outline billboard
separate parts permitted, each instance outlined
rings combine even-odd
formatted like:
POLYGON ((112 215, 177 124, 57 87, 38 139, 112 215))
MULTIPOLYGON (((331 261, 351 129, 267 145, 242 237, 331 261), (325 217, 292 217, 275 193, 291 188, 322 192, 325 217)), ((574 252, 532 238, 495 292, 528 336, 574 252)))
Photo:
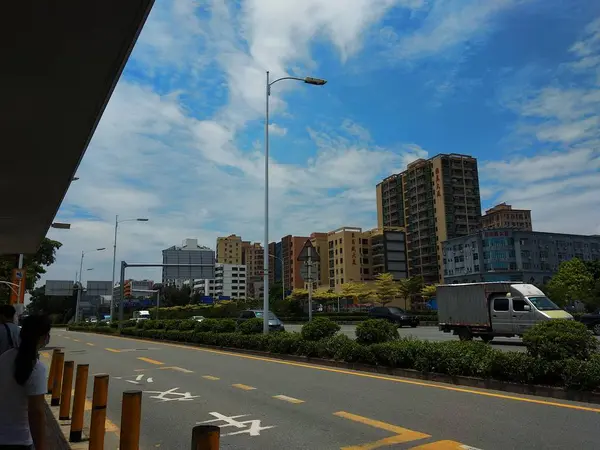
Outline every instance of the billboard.
POLYGON ((87 281, 87 295, 94 296, 112 295, 113 293, 112 285, 112 281, 87 281))
POLYGON ((45 295, 50 296, 69 296, 73 295, 74 286, 75 282, 70 280, 47 280, 45 284, 45 295))

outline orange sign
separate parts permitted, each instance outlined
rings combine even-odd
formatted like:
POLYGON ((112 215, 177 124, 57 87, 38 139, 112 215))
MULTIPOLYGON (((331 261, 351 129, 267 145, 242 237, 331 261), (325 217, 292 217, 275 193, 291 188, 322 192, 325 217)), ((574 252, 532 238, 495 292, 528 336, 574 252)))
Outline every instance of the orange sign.
POLYGON ((26 287, 26 268, 21 268, 19 269, 13 269, 11 283, 12 281, 10 300, 10 304, 24 303, 24 299, 26 287))

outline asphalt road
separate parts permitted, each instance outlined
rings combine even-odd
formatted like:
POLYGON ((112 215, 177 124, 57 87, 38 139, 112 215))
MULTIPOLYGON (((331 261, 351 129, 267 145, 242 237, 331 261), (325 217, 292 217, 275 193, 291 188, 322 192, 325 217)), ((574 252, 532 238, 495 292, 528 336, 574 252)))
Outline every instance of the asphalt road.
MULTIPOLYGON (((534 397, 521 396, 324 367, 178 345, 60 330, 53 331, 51 345, 64 347, 67 359, 90 364, 90 373, 108 373, 110 377, 108 420, 119 425, 121 395, 124 390, 138 389, 143 391, 141 450, 189 448, 192 428, 200 421, 221 426, 221 449, 342 449, 349 450, 385 448, 432 450, 469 448, 489 450, 532 449, 600 449, 600 435, 597 431, 600 417, 600 405, 581 404, 534 397)), ((115 425, 110 434, 119 433, 115 425)), ((91 397, 92 376, 88 391, 91 397)))
MULTIPOLYGON (((406 327, 399 328, 399 335, 402 337, 412 337, 423 340, 434 341, 439 341, 458 340, 458 337, 450 333, 446 333, 439 331, 438 327, 426 326, 414 328, 406 327)), ((490 343, 496 348, 505 351, 525 351, 525 348, 520 338, 496 338, 490 343)), ((340 332, 354 339, 356 326, 354 325, 341 325, 340 332)), ((300 332, 302 324, 285 324, 286 331, 293 331, 300 332)))

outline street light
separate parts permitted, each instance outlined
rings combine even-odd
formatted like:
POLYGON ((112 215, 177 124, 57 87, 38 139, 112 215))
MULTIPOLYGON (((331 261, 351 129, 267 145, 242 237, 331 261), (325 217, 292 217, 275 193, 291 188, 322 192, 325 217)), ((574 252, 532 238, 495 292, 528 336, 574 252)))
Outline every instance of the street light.
POLYGON ((271 254, 269 256, 280 261, 281 265, 281 270, 282 290, 282 300, 285 300, 285 286, 284 267, 284 260, 281 258, 271 254))
POLYGON ((264 282, 263 315, 263 333, 269 333, 269 313, 269 243, 269 174, 269 99, 272 85, 280 81, 287 80, 292 80, 301 81, 307 84, 319 86, 325 85, 327 81, 323 79, 308 77, 301 78, 297 77, 283 77, 270 82, 269 71, 266 71, 266 106, 265 129, 265 186, 264 237, 264 272, 263 270, 264 282))
POLYGON ((111 287, 113 291, 111 292, 110 311, 110 321, 112 322, 114 314, 114 292, 115 278, 116 258, 117 236, 119 223, 135 221, 140 222, 148 222, 149 218, 134 218, 119 220, 118 215, 116 215, 115 218, 114 243, 113 246, 113 256, 112 279, 112 283, 111 287))
POLYGON ((77 294, 76 308, 75 315, 75 322, 77 323, 79 320, 79 313, 81 297, 82 285, 82 277, 83 265, 84 255, 87 253, 102 251, 107 248, 98 248, 86 251, 82 251, 81 254, 79 274, 79 278, 78 282, 79 286, 77 294))
POLYGON ((58 229, 69 229, 71 228, 71 224, 67 223, 55 222, 51 224, 51 228, 58 229))

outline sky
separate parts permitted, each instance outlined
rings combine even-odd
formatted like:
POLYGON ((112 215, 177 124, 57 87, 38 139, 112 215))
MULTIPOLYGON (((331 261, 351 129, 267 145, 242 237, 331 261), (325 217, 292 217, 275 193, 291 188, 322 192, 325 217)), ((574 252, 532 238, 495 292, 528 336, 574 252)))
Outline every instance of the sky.
MULTIPOLYGON (((326 86, 314 86, 287 79, 273 85, 270 100, 270 242, 288 234, 304 236, 345 226, 376 227, 375 185, 383 178, 404 169, 409 162, 441 153, 465 153, 478 158, 483 209, 501 202, 532 210, 534 230, 586 234, 600 232, 600 1, 589 0, 157 0, 93 138, 55 221, 72 223, 71 230, 50 230, 49 237, 64 243, 44 279, 75 279, 82 251, 105 247, 104 251, 86 253, 83 280, 111 280, 115 214, 121 219, 148 218, 148 222, 124 222, 119 225, 117 261, 161 263, 161 251, 190 237, 214 249, 216 237, 236 233, 246 240, 263 241, 264 228, 264 143, 266 70, 273 80, 284 76, 325 78, 326 86)), ((127 277, 161 280, 157 269, 131 269, 127 277)))

